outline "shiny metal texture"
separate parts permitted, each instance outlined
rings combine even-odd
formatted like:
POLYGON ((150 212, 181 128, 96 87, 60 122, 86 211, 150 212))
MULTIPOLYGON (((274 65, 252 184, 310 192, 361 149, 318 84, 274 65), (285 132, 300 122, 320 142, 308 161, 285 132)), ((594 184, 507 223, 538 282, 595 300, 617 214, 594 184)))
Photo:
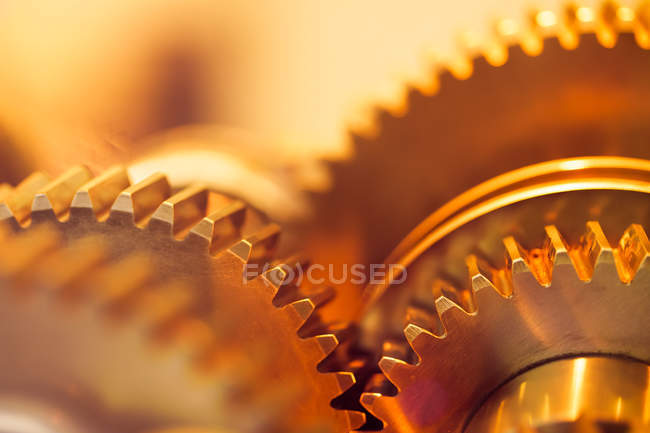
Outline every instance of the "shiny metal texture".
MULTIPOLYGON (((41 173, 35 173, 13 189, 7 190, 0 211, 2 222, 17 232, 34 232, 41 224, 48 224, 67 242, 97 237, 106 243, 107 255, 113 259, 123 259, 132 254, 142 253, 152 257, 151 269, 141 267, 139 262, 126 262, 111 288, 121 294, 147 279, 151 270, 157 281, 175 280, 186 287, 183 302, 178 305, 191 316, 204 321, 219 335, 218 339, 201 340, 204 364, 238 362, 228 357, 229 348, 237 348, 239 355, 256 353, 264 367, 257 378, 269 389, 281 387, 288 392, 293 386, 298 396, 284 409, 292 413, 291 428, 311 428, 310 424, 324 424, 332 431, 347 431, 363 423, 363 414, 331 408, 330 401, 355 383, 354 374, 346 371, 319 371, 317 367, 339 344, 346 335, 345 326, 329 327, 318 319, 317 309, 331 298, 331 291, 286 280, 290 267, 301 262, 296 256, 281 262, 271 257, 279 234, 279 227, 266 222, 264 217, 237 200, 211 192, 199 185, 189 187, 173 194, 165 176, 158 174, 131 186, 125 169, 117 167, 94 178, 86 167, 75 167, 54 180, 41 173), (246 265, 272 263, 270 267, 248 277, 246 265), (272 342, 272 347, 261 345, 257 342, 272 342)), ((53 265, 51 280, 65 280, 93 269, 101 257, 90 248, 74 259, 73 266, 53 265)), ((201 333, 187 337, 202 339, 201 333)))
MULTIPOLYGON (((294 140, 308 112, 288 125, 276 125, 253 109, 245 116, 230 87, 196 73, 215 68, 207 27, 198 27, 181 39, 188 45, 160 44, 163 55, 180 55, 168 78, 155 69, 108 79, 86 108, 69 103, 70 115, 17 108, 5 121, 19 141, 0 135, 0 140, 0 242, 0 431, 23 433, 341 433, 380 431, 387 433, 650 433, 650 98, 650 1, 631 5, 605 0, 596 6, 568 3, 561 11, 533 10, 524 21, 497 19, 492 37, 466 41, 455 57, 429 64, 418 80, 402 82, 388 98, 367 101, 368 109, 335 123, 349 123, 350 152, 330 157, 319 144, 294 140), (335 270, 360 265, 366 278, 374 265, 387 266, 382 278, 360 283, 344 278, 316 283, 310 276, 310 264, 335 270), (223 88, 225 124, 202 122, 215 101, 202 95, 223 88), (141 99, 126 111, 124 94, 109 90, 142 87, 141 99), (60 172, 68 159, 86 158, 88 163, 60 172), (50 144, 70 136, 85 142, 63 141, 58 150, 50 144), (255 133, 232 125, 254 125, 255 133), (20 147, 30 136, 37 144, 20 147)), ((132 65, 153 66, 146 42, 125 53, 132 65)), ((305 122, 305 137, 323 122, 305 122)), ((338 131, 320 131, 323 139, 336 136, 338 131)), ((170 4, 164 23, 178 9, 170 4)))
POLYGON ((494 393, 472 418, 466 429, 467 433, 478 432, 505 432, 528 428, 552 430, 553 426, 583 423, 588 420, 596 430, 615 431, 616 427, 633 432, 646 430, 650 407, 648 399, 648 388, 650 368, 647 364, 625 359, 594 357, 586 358, 582 357, 555 361, 532 369, 514 378, 494 393))

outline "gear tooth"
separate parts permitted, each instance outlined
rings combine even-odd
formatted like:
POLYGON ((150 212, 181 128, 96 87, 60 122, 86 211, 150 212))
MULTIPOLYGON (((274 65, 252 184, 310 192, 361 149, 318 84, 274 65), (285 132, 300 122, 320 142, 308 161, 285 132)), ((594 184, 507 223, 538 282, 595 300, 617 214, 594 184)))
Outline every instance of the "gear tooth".
POLYGON ((336 379, 339 393, 341 394, 353 386, 356 382, 354 374, 350 372, 336 372, 332 373, 336 379))
POLYGON ((453 307, 457 308, 467 314, 471 314, 476 311, 475 300, 473 291, 466 289, 460 289, 448 282, 440 279, 439 279, 434 282, 433 289, 435 300, 435 305, 439 315, 443 317, 446 312, 453 307))
POLYGON ((13 230, 16 231, 20 229, 20 225, 14 215, 12 211, 7 203, 2 202, 0 205, 0 221, 4 224, 8 226, 13 230))
POLYGON ((588 280, 589 277, 585 271, 585 267, 579 254, 575 254, 569 248, 567 244, 557 227, 553 225, 545 226, 546 237, 545 242, 543 259, 547 264, 549 279, 553 280, 553 275, 561 268, 571 268, 573 273, 581 280, 588 280))
POLYGON ((241 259, 244 263, 261 265, 269 261, 275 251, 281 230, 277 224, 269 224, 259 231, 234 245, 228 250, 241 259))
POLYGON ((581 237, 580 244, 580 253, 590 279, 594 279, 599 267, 610 267, 616 265, 613 251, 599 223, 594 221, 591 221, 586 224, 586 233, 581 237))
POLYGON ((598 14, 598 19, 596 27, 596 36, 601 45, 607 48, 613 48, 616 44, 618 37, 618 29, 619 19, 618 15, 619 7, 616 1, 604 1, 598 14))
POLYGON ((317 344, 317 346, 321 353, 321 360, 328 356, 329 354, 333 352, 338 345, 339 341, 334 334, 323 334, 308 338, 317 344))
POLYGON ((188 231, 193 226, 199 223, 205 217, 208 203, 208 190, 206 186, 202 185, 193 185, 184 189, 163 201, 150 218, 148 225, 149 229, 166 233, 178 238, 182 238, 188 231))
POLYGON ((210 252, 214 254, 234 244, 241 239, 242 228, 244 224, 246 216, 246 205, 242 202, 238 200, 232 200, 223 204, 219 209, 212 212, 191 229, 189 239, 207 246, 210 252))
POLYGON ((650 1, 641 1, 638 7, 635 15, 634 28, 635 38, 639 46, 644 49, 650 49, 650 1))
POLYGON ((547 287, 551 284, 551 276, 549 270, 549 265, 546 251, 538 249, 527 251, 511 236, 505 238, 503 242, 506 248, 506 279, 512 279, 506 284, 516 285, 513 280, 523 278, 527 275, 531 275, 536 280, 539 285, 547 287))
POLYGON ((528 17, 528 27, 524 29, 520 35, 520 45, 523 51, 529 56, 534 57, 540 55, 543 51, 543 35, 541 23, 545 22, 545 13, 548 12, 553 13, 549 11, 532 11, 528 17))
POLYGON ((360 398, 360 401, 363 407, 371 413, 376 415, 376 404, 379 399, 382 398, 382 394, 374 392, 363 392, 360 398))
POLYGON ((283 285, 287 284, 288 274, 289 270, 283 265, 278 265, 271 268, 267 271, 262 274, 262 276, 269 285, 273 288, 274 296, 279 293, 283 285))
POLYGON ((494 40, 488 43, 483 50, 483 56, 490 65, 494 67, 498 67, 502 66, 507 63, 509 56, 509 47, 505 44, 501 38, 497 36, 494 40))
POLYGON ((304 299, 295 301, 287 305, 283 308, 286 313, 290 318, 293 324, 293 326, 296 330, 302 327, 316 309, 316 305, 312 301, 308 299, 304 299))
MULTIPOLYGON (((440 80, 437 71, 432 66, 432 62, 428 56, 425 56, 422 63, 424 63, 417 73, 418 74, 413 76, 407 81, 410 83, 410 87, 427 97, 433 96, 440 90, 440 80)), ((407 111, 409 107, 409 99, 408 94, 406 94, 404 104, 407 111)))
POLYGON ((550 264, 554 266, 565 265, 573 265, 569 252, 569 249, 564 239, 556 226, 550 225, 545 227, 546 236, 545 245, 545 249, 547 252, 547 256, 550 264))
POLYGON ((646 233, 642 226, 637 224, 632 224, 625 232, 619 242, 619 254, 625 265, 627 272, 626 282, 632 281, 639 272, 647 272, 650 267, 650 242, 646 233))
POLYGON ((87 182, 78 189, 72 201, 70 208, 71 218, 79 218, 90 215, 98 219, 103 219, 108 216, 110 208, 120 193, 131 185, 126 169, 120 166, 116 166, 109 169, 97 177, 87 182))
POLYGON ((484 289, 490 289, 495 291, 503 297, 509 297, 511 294, 510 287, 501 285, 499 280, 497 271, 486 262, 480 259, 475 254, 471 254, 466 257, 466 263, 468 270, 468 274, 472 289, 476 294, 484 289))
POLYGON ((531 272, 526 259, 527 253, 513 237, 509 236, 503 240, 506 250, 506 267, 512 274, 527 273, 531 272))
POLYGON ((26 271, 45 256, 58 248, 62 242, 61 236, 55 231, 46 226, 34 228, 13 238, 3 241, 4 248, 0 252, 0 276, 7 278, 12 278, 26 271))
POLYGON ((436 338, 433 333, 421 327, 414 324, 407 324, 404 330, 404 334, 409 344, 414 351, 419 356, 429 346, 430 340, 436 338))
MULTIPOLYGON (((356 110, 351 110, 352 114, 347 117, 347 129, 349 132, 349 139, 356 136, 368 140, 374 140, 379 136, 380 132, 378 119, 380 111, 376 104, 364 106, 356 110)), ((354 142, 349 142, 347 148, 354 148, 354 142)), ((375 97, 367 99, 373 101, 380 101, 380 98, 373 98, 375 97)))
POLYGON ((397 118, 402 117, 408 112, 408 94, 410 90, 410 86, 404 85, 403 86, 402 81, 396 81, 391 90, 383 98, 374 100, 375 106, 380 110, 385 111, 392 116, 397 118))
POLYGON ((65 216, 69 210, 72 201, 77 190, 92 178, 92 174, 88 168, 84 166, 78 166, 72 168, 42 188, 34 197, 31 209, 31 213, 32 221, 45 220, 50 219, 52 214, 58 218, 65 216))
POLYGON ((453 77, 459 80, 465 80, 469 79, 472 75, 474 70, 474 59, 466 55, 462 55, 455 58, 448 62, 445 66, 450 73, 453 77))
POLYGON ((35 172, 30 175, 14 188, 12 192, 5 198, 0 206, 0 220, 15 221, 14 225, 17 226, 24 223, 29 220, 31 213, 31 207, 35 194, 48 184, 51 180, 47 174, 40 172, 35 172))
POLYGON ((574 4, 569 4, 563 9, 561 26, 558 31, 558 39, 561 45, 564 49, 571 50, 575 49, 578 47, 580 40, 580 21, 578 17, 578 13, 579 7, 574 4))
POLYGON ((127 218, 136 224, 141 225, 146 222, 146 218, 150 216, 158 207, 162 202, 170 196, 171 188, 167 178, 160 173, 156 173, 136 184, 129 187, 120 193, 111 208, 109 219, 118 219, 127 218))
MULTIPOLYGON (((437 313, 429 311, 416 305, 409 305, 406 310, 405 322, 426 330, 431 333, 437 335, 444 335, 445 331, 439 316, 437 313)), ((391 356, 395 355, 394 348, 389 344, 388 346, 383 348, 382 353, 385 355, 391 356)))
POLYGON ((408 378, 411 374, 414 366, 402 360, 386 356, 382 356, 378 363, 378 365, 385 377, 392 383, 397 386, 400 386, 397 384, 403 384, 408 381, 408 378))
MULTIPOLYGON (((278 301, 282 298, 286 298, 286 293, 289 288, 293 289, 301 285, 303 277, 303 269, 308 266, 308 261, 300 256, 293 256, 284 260, 278 261, 267 271, 263 273, 263 278, 276 290, 278 301)), ((290 302, 288 301, 280 304, 282 305, 290 302)))
POLYGON ((366 422, 366 415, 362 412, 347 410, 346 414, 348 418, 348 427, 352 432, 362 427, 366 422))
POLYGON ((551 10, 538 10, 531 14, 531 28, 533 33, 538 37, 540 54, 543 49, 543 44, 544 38, 550 35, 558 34, 558 30, 560 26, 559 20, 557 14, 551 10))

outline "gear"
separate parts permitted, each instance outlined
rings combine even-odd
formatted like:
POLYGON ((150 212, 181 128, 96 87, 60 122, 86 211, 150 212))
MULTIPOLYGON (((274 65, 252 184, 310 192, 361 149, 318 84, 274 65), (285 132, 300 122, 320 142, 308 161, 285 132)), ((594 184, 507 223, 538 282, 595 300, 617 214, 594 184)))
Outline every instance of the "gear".
MULTIPOLYGON (((346 432, 363 424, 363 413, 333 409, 329 402, 355 383, 354 374, 346 371, 331 371, 322 363, 345 336, 345 326, 327 326, 318 319, 318 307, 330 299, 331 291, 310 287, 305 281, 301 286, 291 269, 302 261, 292 258, 283 263, 275 261, 268 271, 261 266, 269 263, 279 234, 278 226, 266 223, 265 218, 239 201, 213 193, 200 186, 191 186, 172 195, 165 176, 156 174, 132 186, 124 169, 115 167, 95 179, 85 167, 75 167, 51 182, 45 174, 35 173, 6 194, 0 209, 0 218, 15 230, 33 230, 42 224, 51 224, 67 242, 98 236, 106 242, 109 259, 116 260, 139 251, 153 257, 157 278, 162 281, 175 280, 189 288, 188 313, 205 322, 220 336, 219 343, 205 347, 213 363, 218 361, 224 347, 239 347, 239 354, 256 347, 259 341, 273 342, 273 349, 264 359, 265 372, 256 378, 268 388, 281 388, 297 383, 299 396, 285 410, 291 414, 290 426, 307 430, 315 420, 330 432, 346 432)), ((74 268, 90 269, 95 265, 96 255, 89 253, 76 262, 74 268)), ((138 278, 135 270, 122 275, 121 282, 128 287, 129 278, 138 278)))
POLYGON ((349 263, 377 263, 385 258, 403 236, 435 209, 472 186, 505 172, 542 161, 582 156, 607 155, 648 158, 648 121, 650 88, 646 79, 650 65, 648 46, 648 2, 642 2, 637 10, 604 2, 600 8, 569 6, 560 14, 545 9, 532 14, 529 21, 522 25, 509 18, 495 23, 495 38, 462 49, 456 62, 430 65, 422 81, 404 84, 391 103, 375 106, 360 117, 368 121, 352 129, 355 158, 332 165, 334 184, 332 192, 320 200, 318 212, 331 238, 358 239, 358 257, 349 263), (339 209, 346 209, 346 218, 341 218, 339 209))
MULTIPOLYGON (((0 248, 2 289, 0 293, 3 323, 0 339, 5 355, 0 359, 2 392, 0 398, 3 414, 0 423, 1 431, 47 431, 144 432, 163 427, 194 426, 226 428, 230 431, 251 432, 260 430, 244 429, 243 418, 231 417, 231 410, 243 410, 232 402, 232 397, 245 391, 245 370, 229 371, 222 365, 205 366, 200 363, 205 347, 199 338, 187 338, 193 334, 209 341, 217 338, 205 324, 184 314, 188 299, 188 289, 172 282, 156 282, 145 256, 132 256, 119 261, 106 261, 104 244, 97 238, 86 238, 63 248, 61 236, 49 227, 42 226, 16 236, 4 235, 0 248), (88 270, 77 264, 91 256, 96 267, 88 270), (124 272, 131 272, 133 279, 124 281, 124 272)), ((271 407, 247 405, 246 409, 262 419, 271 407)))
POLYGON ((376 351, 385 339, 393 339, 401 334, 408 309, 429 308, 435 301, 431 288, 449 285, 443 280, 464 281, 466 273, 463 258, 469 254, 475 254, 488 263, 498 263, 502 255, 501 238, 514 235, 526 246, 542 244, 544 233, 538 228, 551 224, 557 225, 563 232, 572 235, 570 242, 576 242, 585 220, 598 219, 614 234, 621 234, 631 221, 643 224, 650 222, 650 204, 647 199, 647 192, 650 188, 650 165, 647 160, 605 157, 590 157, 545 162, 510 172, 472 188, 446 204, 423 221, 398 245, 385 262, 388 268, 407 269, 405 281, 399 273, 386 275, 386 279, 366 286, 364 296, 365 314, 361 322, 363 347, 376 351), (620 212, 621 205, 629 211, 620 212))
MULTIPOLYGON (((448 342, 444 317, 452 301, 474 316, 479 301, 472 290, 463 288, 469 266, 471 283, 493 285, 506 297, 514 296, 509 271, 495 271, 492 265, 498 263, 503 251, 496 239, 515 236, 524 246, 541 245, 546 239, 537 235, 543 225, 552 225, 567 234, 573 252, 580 250, 580 225, 589 219, 599 218, 611 236, 598 240, 606 242, 619 236, 631 222, 647 225, 650 221, 650 208, 647 193, 650 189, 650 166, 647 161, 627 158, 593 157, 546 162, 506 173, 465 192, 435 212, 407 236, 385 262, 403 266, 403 273, 387 275, 384 281, 367 287, 365 299, 368 310, 361 324, 361 347, 390 356, 415 361, 415 355, 399 343, 402 330, 411 341, 413 329, 421 329, 448 342)), ((480 316, 459 338, 473 348, 475 344, 467 335, 474 335, 485 340, 485 344, 508 347, 503 339, 479 331, 483 320, 503 325, 502 319, 517 324, 509 316, 502 318, 489 311, 480 316)), ((385 419, 386 413, 380 409, 379 416, 389 423, 388 431, 406 431, 411 413, 405 408, 404 413, 398 408, 385 419)), ((560 314, 551 309, 546 317, 535 318, 533 306, 528 305, 529 311, 516 310, 511 313, 521 315, 519 321, 532 317, 539 326, 553 326, 552 314, 560 314)), ((538 265, 534 270, 540 284, 550 285, 551 267, 538 265)), ((422 362, 437 366, 445 376, 447 364, 435 355, 432 361, 425 360, 428 353, 422 354, 422 362)), ((570 356, 571 352, 550 337, 543 342, 559 350, 559 356, 570 356)), ((447 358, 462 366, 463 354, 474 349, 459 348, 456 357, 447 358)), ((575 313, 579 298, 564 298, 560 293, 560 299, 567 299, 570 313, 575 313)), ((414 432, 437 431, 433 425, 421 424, 414 432)), ((376 379, 370 383, 371 390, 379 385, 379 394, 389 392, 383 383, 377 385, 376 379)), ((582 279, 589 279, 589 266, 580 267, 582 279)), ((444 429, 462 428, 454 418, 444 429)), ((583 308, 590 309, 588 314, 600 314, 587 302, 583 308)), ((543 256, 546 252, 534 249, 530 256, 543 256)), ((522 361, 513 353, 513 360, 505 359, 504 363, 522 361)), ((375 412, 374 405, 366 401, 371 412, 375 412)), ((430 379, 418 378, 424 383, 430 383, 430 379)), ((540 304, 539 309, 547 308, 549 304, 540 304)), ((601 350, 595 342, 593 351, 601 350)))
MULTIPOLYGON (((386 377, 400 390, 396 396, 384 396, 375 392, 363 394, 362 401, 369 410, 387 423, 386 432, 486 431, 487 427, 465 430, 473 414, 488 395, 509 379, 527 369, 558 358, 592 356, 618 357, 650 363, 650 338, 645 325, 650 302, 647 289, 650 276, 650 243, 641 225, 630 225, 616 247, 611 247, 598 222, 589 222, 580 244, 567 244, 555 226, 547 226, 545 247, 526 251, 512 236, 504 239, 507 257, 506 266, 495 270, 471 254, 466 261, 471 289, 443 287, 436 301, 436 308, 442 319, 443 331, 437 334, 430 329, 438 320, 421 312, 411 316, 404 333, 420 361, 416 366, 392 357, 383 357, 379 364, 386 377)), ((644 406, 645 378, 642 374, 641 394, 626 395, 623 402, 629 410, 623 419, 636 428, 648 428, 644 406)), ((568 416, 561 421, 574 421, 586 410, 593 408, 578 401, 573 417, 568 416)), ((605 421, 618 421, 614 412, 601 410, 598 414, 605 421)), ((543 419, 541 413, 533 413, 531 425, 536 427, 543 419)), ((511 431, 505 427, 493 431, 511 431)))

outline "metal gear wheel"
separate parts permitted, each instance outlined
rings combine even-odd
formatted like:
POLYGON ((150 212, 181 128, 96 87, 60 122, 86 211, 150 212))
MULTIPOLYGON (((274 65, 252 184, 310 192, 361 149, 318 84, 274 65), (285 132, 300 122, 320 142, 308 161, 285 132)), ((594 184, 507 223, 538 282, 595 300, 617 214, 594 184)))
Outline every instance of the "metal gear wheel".
MULTIPOLYGON (((285 410, 290 413, 289 426, 307 431, 316 423, 327 432, 346 432, 363 424, 363 413, 333 409, 329 402, 355 383, 354 374, 328 364, 326 359, 346 336, 346 326, 321 323, 317 309, 331 298, 331 291, 310 287, 306 281, 301 282, 289 271, 302 261, 294 257, 282 262, 271 259, 279 233, 278 227, 265 221, 264 217, 241 202, 212 192, 202 186, 191 186, 173 194, 165 177, 158 173, 132 186, 124 168, 114 168, 95 178, 85 167, 75 167, 52 181, 42 173, 33 174, 15 188, 3 187, 0 219, 16 231, 31 231, 43 224, 49 224, 67 243, 97 236, 105 242, 108 255, 113 261, 134 253, 143 253, 152 257, 156 278, 162 281, 174 280, 188 288, 186 310, 191 316, 203 321, 220 337, 216 342, 207 342, 204 352, 205 362, 217 362, 224 353, 235 347, 242 353, 253 354, 261 341, 272 342, 274 350, 256 355, 264 360, 264 371, 255 378, 266 389, 296 386, 297 396, 285 410), (269 269, 258 268, 259 275, 248 274, 253 266, 273 263, 269 269)), ((75 271, 91 269, 96 266, 98 255, 88 251, 72 264, 75 271)), ((121 284, 127 287, 141 276, 135 268, 121 275, 121 284)), ((67 278, 66 268, 60 268, 60 278, 67 278)))
MULTIPOLYGON (((508 380, 528 369, 539 375, 536 366, 558 359, 591 356, 627 358, 647 362, 644 319, 648 307, 646 298, 648 241, 643 229, 650 221, 650 167, 645 159, 596 157, 551 161, 512 171, 479 185, 447 203, 411 232, 386 261, 405 266, 405 282, 394 284, 401 274, 388 275, 384 282, 366 287, 366 301, 369 309, 361 325, 361 346, 385 351, 378 365, 398 390, 397 396, 385 396, 391 388, 379 378, 371 379, 369 391, 361 397, 364 405, 386 423, 386 432, 485 431, 495 420, 495 410, 481 417, 488 420, 478 428, 472 416, 489 396, 508 380), (589 222, 587 233, 580 237, 578 225, 593 217, 600 218, 606 229, 605 234, 598 223, 589 222), (495 266, 502 251, 495 238, 505 236, 507 265, 495 266), (611 248, 608 239, 615 239, 625 231, 617 247, 611 248), (412 350, 398 339, 402 328, 412 350), (547 224, 544 239, 536 234, 547 224), (460 263, 465 263, 464 276, 460 274, 460 263), (469 278, 470 288, 461 284, 469 278)), ((575 423, 581 415, 604 417, 606 421, 617 421, 611 412, 583 413, 581 405, 571 416, 566 406, 528 412, 511 410, 511 424, 504 422, 495 432, 527 427, 528 417, 533 428, 546 422, 575 423)), ((621 381, 638 385, 626 406, 631 410, 638 398, 643 402, 646 379, 642 374, 621 381)), ((600 374, 593 381, 621 397, 623 385, 600 374)), ((597 370, 639 370, 612 360, 603 367, 596 361, 582 361, 597 370)), ((528 390, 559 399, 561 386, 544 383, 528 390)), ((642 407, 626 417, 634 428, 646 428, 642 407)), ((555 375, 566 375, 566 364, 547 367, 555 375)), ((586 407, 604 405, 588 398, 584 396, 586 407)), ((543 403, 530 403, 537 409, 545 407, 543 403)))
POLYGON ((1 407, 0 430, 16 432, 152 432, 162 428, 200 428, 204 432, 253 432, 262 430, 246 424, 245 417, 233 417, 231 412, 247 410, 266 421, 274 407, 266 402, 263 406, 236 396, 250 392, 245 362, 236 372, 224 365, 202 363, 206 342, 218 339, 206 324, 186 314, 188 288, 169 281, 156 281, 151 264, 145 255, 135 255, 116 261, 107 259, 105 246, 101 239, 93 237, 73 242, 66 247, 59 233, 50 227, 42 226, 16 236, 4 231, 0 248, 2 325, 0 339, 5 355, 0 358, 1 407), (78 264, 90 255, 94 257, 95 265, 92 270, 78 264))
POLYGON ((472 186, 505 172, 542 161, 582 156, 603 155, 648 158, 648 121, 650 88, 646 77, 650 68, 648 2, 640 2, 637 9, 604 0, 598 8, 570 3, 561 13, 543 9, 530 14, 530 21, 520 23, 510 18, 496 21, 494 38, 476 41, 461 48, 456 61, 432 64, 420 81, 404 83, 391 101, 380 105, 370 105, 360 123, 351 127, 355 156, 351 160, 332 164, 334 185, 331 193, 321 198, 317 213, 330 233, 342 232, 341 238, 358 239, 359 260, 365 263, 376 263, 384 258, 403 236, 435 209, 472 186), (346 218, 340 218, 338 209, 346 209, 346 218))
POLYGON ((650 374, 647 364, 650 360, 647 314, 650 309, 650 243, 642 226, 634 224, 627 229, 616 246, 610 245, 599 223, 589 222, 579 244, 568 244, 555 226, 546 226, 546 241, 542 248, 526 250, 512 237, 504 239, 507 262, 495 270, 472 254, 466 258, 470 288, 445 286, 437 297, 436 308, 442 320, 442 332, 430 330, 436 319, 422 314, 411 316, 404 332, 420 362, 413 365, 395 357, 384 356, 379 364, 385 375, 398 389, 397 396, 384 396, 376 392, 365 393, 361 399, 368 409, 387 423, 386 432, 506 432, 558 423, 576 422, 582 414, 604 422, 623 423, 635 432, 649 429, 647 385, 650 374), (571 374, 565 374, 567 389, 549 383, 568 367, 571 374), (586 373, 591 375, 589 390, 581 388, 586 373), (573 359, 559 365, 551 361, 563 358, 573 359), (531 380, 537 374, 546 379, 531 380))

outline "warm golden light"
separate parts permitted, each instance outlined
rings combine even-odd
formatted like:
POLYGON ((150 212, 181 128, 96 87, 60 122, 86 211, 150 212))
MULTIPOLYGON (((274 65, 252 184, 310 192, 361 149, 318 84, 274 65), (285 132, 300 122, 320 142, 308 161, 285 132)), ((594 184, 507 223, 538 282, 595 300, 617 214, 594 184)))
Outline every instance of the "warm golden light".
POLYGON ((592 9, 588 7, 579 7, 576 12, 576 16, 578 20, 585 23, 589 23, 594 21, 594 13, 592 9))
POLYGON ((547 10, 539 12, 536 16, 536 21, 539 26, 544 27, 551 27, 557 23, 557 19, 555 15, 552 11, 547 10))

